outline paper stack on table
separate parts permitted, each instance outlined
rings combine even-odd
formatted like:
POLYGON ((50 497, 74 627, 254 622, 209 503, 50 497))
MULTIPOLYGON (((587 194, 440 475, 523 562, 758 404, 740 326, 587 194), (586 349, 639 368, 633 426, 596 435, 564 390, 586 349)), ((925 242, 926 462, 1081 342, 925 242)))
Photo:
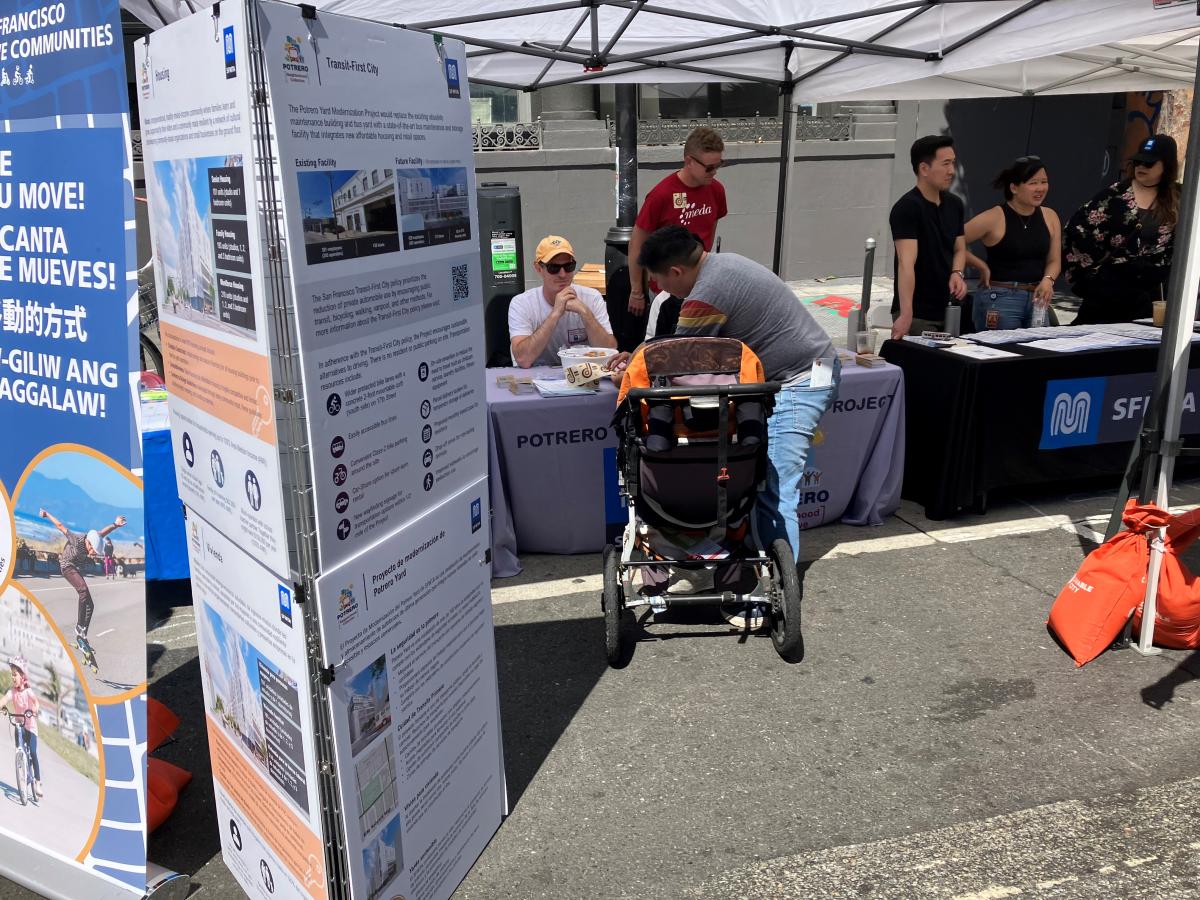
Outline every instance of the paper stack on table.
POLYGON ((1034 328, 991 330, 972 333, 964 336, 968 340, 987 345, 999 345, 1009 343, 1022 343, 1055 336, 1062 333, 1062 326, 1046 326, 1034 328))
POLYGON ((572 384, 564 379, 547 379, 533 378, 533 384, 542 397, 549 397, 583 395, 589 395, 597 393, 595 387, 582 387, 572 384))
POLYGON ((1086 332, 1077 336, 1053 338, 1029 342, 1026 346, 1038 349, 1057 352, 1076 352, 1090 350, 1145 345, 1145 341, 1134 338, 1098 332, 1086 332))

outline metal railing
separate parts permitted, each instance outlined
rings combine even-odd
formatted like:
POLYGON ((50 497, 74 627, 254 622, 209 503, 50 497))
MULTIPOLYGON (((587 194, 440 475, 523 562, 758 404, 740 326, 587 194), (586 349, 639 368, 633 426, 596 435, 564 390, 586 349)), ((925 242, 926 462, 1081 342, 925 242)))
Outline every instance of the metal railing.
MULTIPOLYGON (((682 145, 692 130, 703 125, 718 131, 726 143, 759 143, 779 140, 782 126, 778 116, 756 116, 735 118, 711 117, 684 119, 666 119, 659 117, 655 119, 638 121, 638 145, 682 145)), ((813 116, 795 116, 797 140, 851 140, 853 115, 813 116)), ((608 119, 609 146, 615 146, 615 121, 608 119)))
POLYGON ((539 120, 531 123, 473 123, 473 150, 478 151, 511 150, 537 150, 542 148, 543 123, 539 120))

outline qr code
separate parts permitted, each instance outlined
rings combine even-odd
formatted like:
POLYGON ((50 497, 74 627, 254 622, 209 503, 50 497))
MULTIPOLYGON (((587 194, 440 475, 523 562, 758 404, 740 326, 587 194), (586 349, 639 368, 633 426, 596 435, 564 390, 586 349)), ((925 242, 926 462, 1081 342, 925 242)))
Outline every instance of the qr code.
POLYGON ((452 294, 453 301, 463 301, 469 299, 470 293, 468 275, 468 264, 465 264, 451 266, 452 294))

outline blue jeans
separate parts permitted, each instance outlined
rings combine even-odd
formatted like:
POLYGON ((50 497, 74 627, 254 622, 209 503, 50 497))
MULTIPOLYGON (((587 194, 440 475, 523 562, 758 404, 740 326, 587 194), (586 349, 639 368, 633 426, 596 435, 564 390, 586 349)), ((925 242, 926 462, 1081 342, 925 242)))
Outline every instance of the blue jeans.
POLYGON ((973 295, 973 321, 977 331, 987 330, 987 312, 994 307, 1001 314, 997 329, 1012 329, 1029 327, 1032 319, 1033 305, 1033 292, 1009 288, 993 287, 995 288, 977 288, 973 295))
POLYGON ((756 534, 761 548, 768 550, 772 541, 778 538, 786 538, 798 559, 800 532, 798 510, 800 489, 814 432, 823 414, 836 398, 840 373, 840 361, 834 360, 833 385, 821 388, 810 388, 807 383, 782 389, 776 397, 773 412, 768 422, 768 463, 765 484, 757 499, 756 510, 756 534))

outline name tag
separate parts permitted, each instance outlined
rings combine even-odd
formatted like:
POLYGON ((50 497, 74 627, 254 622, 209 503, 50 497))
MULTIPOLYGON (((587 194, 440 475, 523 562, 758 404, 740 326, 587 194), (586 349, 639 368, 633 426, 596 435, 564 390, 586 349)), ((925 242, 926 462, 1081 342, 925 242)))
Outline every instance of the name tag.
POLYGON ((813 361, 810 378, 810 388, 822 388, 831 386, 833 382, 833 359, 818 359, 813 361))
POLYGON ((587 334, 586 327, 582 329, 568 329, 567 336, 569 345, 573 345, 586 343, 587 339, 587 334))

